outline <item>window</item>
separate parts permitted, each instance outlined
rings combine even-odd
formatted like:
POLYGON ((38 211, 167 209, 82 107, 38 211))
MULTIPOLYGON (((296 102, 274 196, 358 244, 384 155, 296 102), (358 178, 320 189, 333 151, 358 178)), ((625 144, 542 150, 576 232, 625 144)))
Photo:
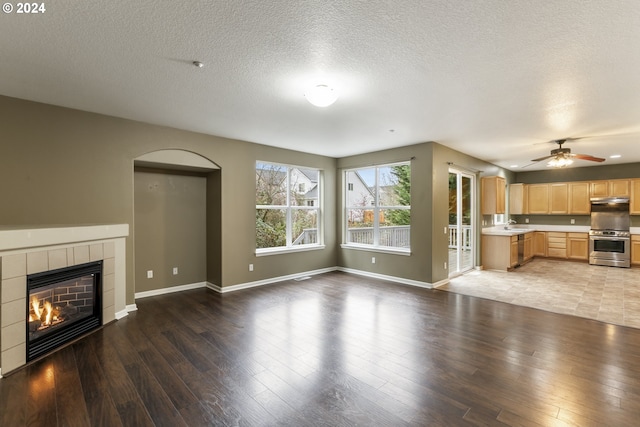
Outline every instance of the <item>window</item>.
POLYGON ((316 169, 305 168, 261 162, 256 162, 256 244, 257 252, 268 252, 273 248, 283 249, 306 246, 320 246, 319 229, 320 208, 318 201, 320 190, 320 171, 316 169))
POLYGON ((409 162, 405 162, 366 168, 347 170, 345 174, 346 190, 346 224, 345 241, 346 245, 365 245, 403 251, 410 251, 410 180, 411 170, 409 162))

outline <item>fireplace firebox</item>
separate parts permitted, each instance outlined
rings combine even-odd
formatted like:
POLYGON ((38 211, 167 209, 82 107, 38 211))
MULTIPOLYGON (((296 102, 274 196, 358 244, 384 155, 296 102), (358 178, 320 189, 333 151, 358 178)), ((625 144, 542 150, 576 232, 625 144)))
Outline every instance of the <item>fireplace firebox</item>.
POLYGON ((27 288, 28 292, 27 305, 27 361, 30 361, 55 349, 73 340, 102 325, 102 311, 101 292, 103 268, 103 261, 99 261, 33 274, 27 276, 27 288))

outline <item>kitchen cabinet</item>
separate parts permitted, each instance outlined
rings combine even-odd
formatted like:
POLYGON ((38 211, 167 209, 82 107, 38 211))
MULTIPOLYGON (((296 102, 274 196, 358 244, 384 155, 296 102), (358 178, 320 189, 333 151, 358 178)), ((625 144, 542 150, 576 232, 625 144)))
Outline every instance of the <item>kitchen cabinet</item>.
POLYGON ((529 184, 528 187, 527 197, 528 211, 529 214, 549 214, 549 184, 529 184))
MULTIPOLYGON (((528 190, 528 186, 521 183, 509 184, 509 215, 517 215, 529 213, 528 212, 526 200, 526 195, 528 190)), ((640 189, 640 182, 638 186, 640 189)))
POLYGON ((623 197, 630 197, 630 179, 620 179, 618 180, 609 180, 591 181, 590 192, 590 197, 614 197, 618 196, 623 197))
POLYGON ((510 241, 511 239, 510 250, 510 268, 512 268, 518 265, 518 236, 511 236, 510 241))
POLYGON ((632 235, 631 238, 631 264, 634 265, 640 265, 640 235, 632 235))
POLYGON ((632 179, 630 182, 631 187, 630 196, 630 214, 635 215, 640 215, 640 179, 632 179))
POLYGON ((482 198, 481 203, 481 209, 482 215, 501 214, 505 214, 505 203, 506 181, 503 177, 495 176, 481 177, 481 194, 482 198))
POLYGON ((537 256, 546 257, 547 255, 547 251, 546 232, 538 231, 532 233, 533 235, 532 239, 533 241, 533 256, 537 256))
POLYGON ((518 235, 511 236, 507 235, 482 235, 482 263, 484 269, 497 270, 509 270, 518 265, 518 235))
POLYGON ((563 232, 547 232, 547 256, 555 258, 567 258, 567 233, 563 232))
POLYGON ((535 233, 526 233, 524 237, 524 247, 523 260, 524 262, 528 261, 533 258, 533 234, 535 233))
POLYGON ((588 260, 588 252, 589 248, 588 233, 580 233, 569 232, 567 235, 567 258, 577 260, 588 260))
POLYGON ((566 183, 553 183, 549 185, 549 209, 548 213, 553 214, 569 214, 569 185, 566 183))
POLYGON ((590 182, 572 182, 567 185, 569 185, 569 214, 573 214, 590 215, 590 182))

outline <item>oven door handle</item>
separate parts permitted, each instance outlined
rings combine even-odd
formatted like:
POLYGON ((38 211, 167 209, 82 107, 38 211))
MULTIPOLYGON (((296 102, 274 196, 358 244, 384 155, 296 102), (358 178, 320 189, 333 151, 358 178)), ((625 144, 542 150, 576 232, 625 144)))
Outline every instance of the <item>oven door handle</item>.
POLYGON ((628 237, 624 237, 604 236, 590 236, 591 241, 592 240, 598 240, 617 241, 627 241, 631 239, 628 237))

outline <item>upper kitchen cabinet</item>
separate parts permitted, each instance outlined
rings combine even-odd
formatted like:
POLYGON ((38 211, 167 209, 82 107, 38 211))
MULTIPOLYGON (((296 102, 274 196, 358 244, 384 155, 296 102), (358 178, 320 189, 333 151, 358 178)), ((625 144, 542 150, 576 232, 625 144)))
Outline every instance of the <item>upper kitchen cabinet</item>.
POLYGON ((577 214, 590 215, 590 182, 571 182, 569 185, 569 214, 577 214))
POLYGON ((549 184, 529 184, 527 193, 528 207, 528 214, 549 214, 549 184))
POLYGON ((549 185, 549 192, 550 196, 549 201, 549 209, 548 213, 553 214, 567 214, 569 211, 569 185, 566 183, 554 183, 549 185))
POLYGON ((505 214, 505 201, 506 181, 503 177, 495 176, 481 177, 481 193, 482 198, 481 203, 481 207, 482 215, 501 214, 505 214))
MULTIPOLYGON (((524 184, 520 183, 509 184, 509 215, 517 215, 524 214, 528 213, 527 200, 527 191, 529 187, 524 184)), ((640 182, 638 186, 640 187, 640 182)))
MULTIPOLYGON (((634 215, 640 215, 640 179, 632 179, 631 182, 630 208, 630 214, 634 215)), ((639 256, 640 258, 640 253, 639 256)))
POLYGON ((591 181, 590 190, 590 197, 614 197, 619 196, 626 197, 630 197, 630 180, 626 179, 621 179, 617 180, 609 180, 591 181))

